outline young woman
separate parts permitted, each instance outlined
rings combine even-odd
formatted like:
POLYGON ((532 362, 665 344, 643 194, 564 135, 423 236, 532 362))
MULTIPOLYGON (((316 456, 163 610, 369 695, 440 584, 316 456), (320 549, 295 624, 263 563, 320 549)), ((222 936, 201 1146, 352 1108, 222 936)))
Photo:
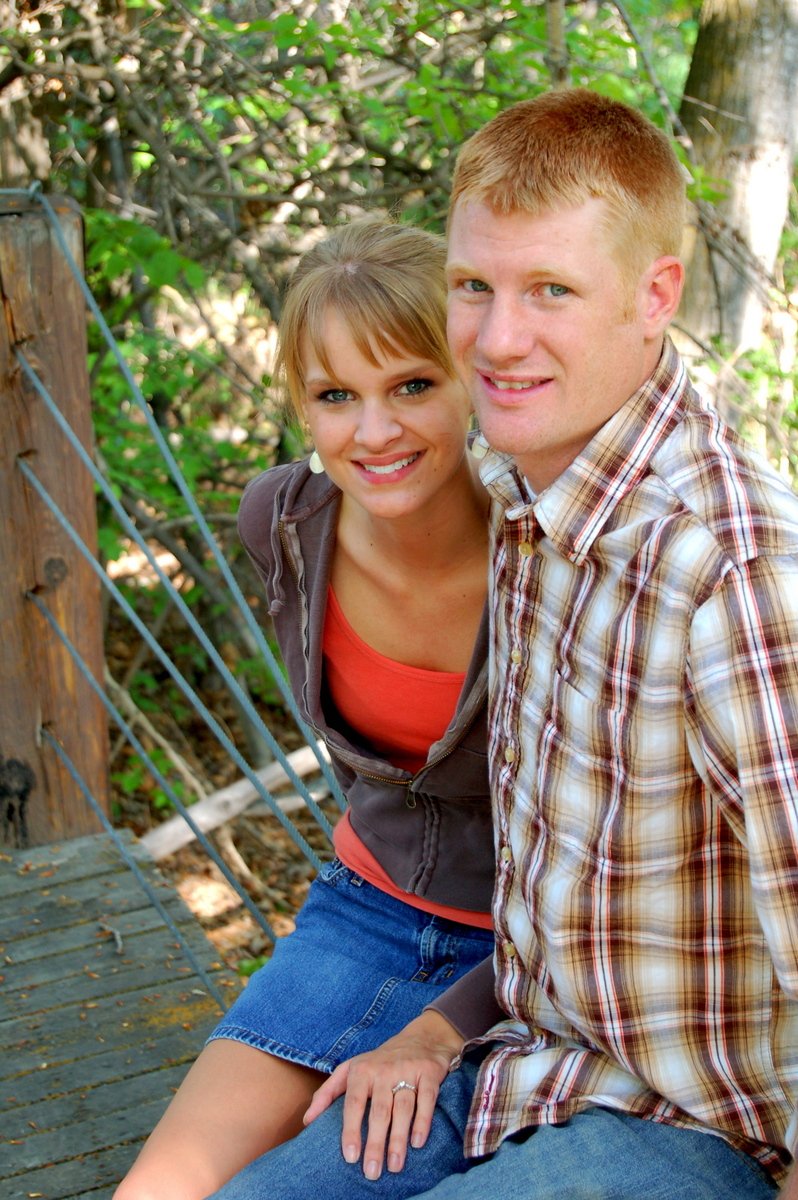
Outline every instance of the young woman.
MULTIPOLYGON (((446 342, 443 242, 429 232, 368 218, 337 230, 305 255, 293 276, 280 325, 279 371, 316 447, 309 461, 275 467, 255 479, 245 491, 238 520, 242 539, 264 583, 276 633, 292 685, 307 720, 326 742, 349 806, 335 830, 335 858, 314 882, 295 926, 221 1021, 119 1190, 114 1200, 203 1200, 253 1158, 297 1133, 316 1087, 340 1062, 381 1045, 431 1002, 457 1027, 457 1002, 439 999, 457 979, 493 954, 489 914, 493 873, 493 846, 486 761, 487 501, 467 446, 470 402, 455 377, 446 342)), ((404 1105, 409 1082, 396 1089, 404 1105)))

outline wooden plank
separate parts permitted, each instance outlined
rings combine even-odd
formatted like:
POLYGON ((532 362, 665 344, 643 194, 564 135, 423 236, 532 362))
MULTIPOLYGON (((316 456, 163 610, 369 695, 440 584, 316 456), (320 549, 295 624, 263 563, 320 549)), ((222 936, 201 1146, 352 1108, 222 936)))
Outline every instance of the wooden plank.
MULTIPOLYGON (((82 919, 78 925, 74 924, 74 913, 64 912, 64 906, 51 905, 41 908, 41 916, 26 913, 0 921, 0 954, 8 955, 15 962, 22 962, 101 941, 108 941, 119 935, 123 947, 127 936, 155 928, 163 920, 152 905, 142 906, 143 896, 120 893, 98 900, 87 895, 77 908, 82 919)), ((178 896, 160 889, 158 896, 163 907, 174 920, 185 920, 185 911, 178 896)))
MULTIPOLYGON (((140 898, 122 893, 113 907, 109 904, 86 904, 81 909, 81 924, 69 924, 67 915, 57 908, 42 910, 44 915, 31 918, 36 930, 27 938, 16 929, 7 931, 11 936, 3 937, 4 922, 0 922, 0 955, 7 955, 16 965, 83 947, 95 946, 99 943, 112 942, 116 947, 116 936, 120 939, 124 956, 128 937, 162 927, 162 918, 152 906, 142 907, 140 898), (87 914, 86 907, 92 910, 87 914)), ((173 895, 160 895, 161 903, 176 923, 186 919, 181 900, 173 895)), ((9 926, 19 923, 18 918, 7 921, 9 926)))
POLYGON ((47 1200, 61 1200, 72 1193, 82 1197, 93 1194, 92 1189, 105 1186, 112 1190, 132 1163, 145 1136, 162 1114, 166 1104, 161 1100, 138 1106, 132 1120, 126 1120, 131 1114, 117 1113, 108 1124, 106 1137, 97 1135, 103 1130, 98 1122, 93 1129, 75 1129, 69 1157, 27 1170, 17 1170, 23 1156, 14 1157, 4 1181, 4 1200, 25 1200, 37 1194, 47 1200), (106 1142, 93 1150, 89 1147, 78 1156, 77 1147, 90 1138, 96 1142, 106 1142))
MULTIPOLYGON (((10 1110, 4 1116, 3 1136, 12 1142, 27 1139, 32 1146, 34 1137, 41 1139, 55 1130, 74 1126, 77 1122, 96 1118, 112 1111, 134 1107, 152 1101, 154 1077, 151 1072, 90 1087, 85 1086, 68 1094, 45 1098, 10 1110)), ((166 1098, 175 1092, 186 1072, 187 1064, 166 1067, 158 1072, 157 1094, 166 1098)), ((56 1155, 48 1149, 40 1157, 40 1164, 49 1161, 56 1155)))
MULTIPOLYGON (((37 1060, 23 1073, 0 1081, 0 1102, 4 1107, 4 1118, 16 1109, 33 1105, 44 1097, 53 1099, 118 1081, 126 1081, 157 1071, 188 1064, 197 1056, 206 1022, 209 1032, 216 1017, 215 1010, 196 1024, 186 1022, 186 1028, 167 1029, 162 1035, 131 1038, 128 1045, 122 1046, 107 1043, 93 1048, 100 1053, 89 1054, 79 1060, 81 1069, 76 1069, 75 1060, 47 1064, 46 1090, 36 1067, 37 1060)), ((26 1066, 22 1061, 16 1066, 26 1066)))
POLYGON ((12 1162, 15 1174, 43 1167, 52 1162, 64 1162, 74 1157, 77 1146, 84 1155, 147 1136, 161 1114, 172 1093, 167 1097, 150 1098, 128 1108, 124 1107, 83 1120, 76 1120, 64 1127, 42 1133, 34 1133, 12 1145, 12 1162))
MULTIPOLYGON (((28 892, 52 893, 55 888, 82 878, 93 878, 102 874, 117 875, 121 879, 130 872, 110 837, 86 836, 69 841, 53 842, 46 845, 27 849, 23 853, 0 852, 0 901, 7 896, 23 897, 28 892)), ((117 836, 137 863, 149 867, 153 860, 144 847, 133 838, 129 831, 119 829, 117 836)))
MULTIPOLYGON (((74 924, 76 916, 82 916, 84 923, 100 919, 104 915, 120 915, 145 903, 151 903, 135 880, 130 879, 131 886, 123 885, 119 873, 109 876, 73 881, 67 892, 62 889, 41 888, 22 895, 11 893, 15 903, 15 912, 0 919, 3 940, 14 940, 29 933, 34 935, 37 925, 43 925, 50 930, 74 924)), ((175 895, 168 884, 161 880, 155 880, 152 886, 162 904, 175 895)))
MULTIPOLYGON (((4 970, 3 994, 0 998, 0 1021, 7 1015, 43 1012, 69 1004, 94 1000, 138 987, 153 987, 177 977, 193 974, 194 970, 171 931, 161 925, 150 931, 130 938, 123 955, 117 954, 111 939, 99 944, 24 962, 7 964, 4 970)), ((214 949, 207 940, 189 927, 180 931, 203 968, 211 971, 220 965, 214 949)))
MULTIPOLYGON (((92 551, 96 548, 96 515, 92 481, 32 384, 24 375, 15 352, 19 348, 85 447, 91 447, 90 403, 86 356, 85 303, 42 206, 21 198, 16 206, 7 199, 0 209, 0 407, 0 551, 4 575, 0 598, 0 674, 11 702, 0 706, 0 781, 4 795, 0 843, 20 848, 98 829, 99 822, 50 743, 40 735, 43 727, 64 747, 99 804, 107 811, 107 721, 104 706, 27 595, 34 591, 76 645, 96 680, 102 681, 103 650, 99 579, 24 476, 18 462, 26 462, 92 551)), ((73 257, 82 262, 82 222, 74 204, 56 200, 57 218, 73 257)))
MULTIPOLYGON (((3 992, 6 1004, 13 1004, 18 1015, 42 1007, 36 989, 59 980, 58 1004, 84 999, 94 991, 94 996, 127 988, 126 971, 138 970, 137 986, 149 985, 193 969, 176 952, 175 934, 165 926, 140 885, 118 855, 114 870, 108 860, 86 850, 79 860, 61 861, 61 871, 74 877, 90 870, 88 878, 58 879, 56 887, 42 889, 38 895, 27 893, 14 918, 6 918, 7 927, 18 921, 11 938, 1 946, 5 959, 3 992), (125 908, 127 916, 118 914, 109 921, 103 908, 125 908), (100 900, 87 903, 90 890, 102 892, 100 900), (91 870, 102 863, 103 871, 91 870)), ((194 921, 162 881, 152 880, 155 892, 170 899, 168 908, 184 925, 188 945, 207 969, 217 958, 194 921)), ((21 885, 25 878, 17 874, 16 882, 21 885)), ((37 868, 47 862, 40 858, 37 868)))
MULTIPOLYGON (((102 837, 7 856, 0 896, 0 921, 7 931, 15 918, 20 922, 6 946, 5 978, 0 994, 0 1195, 5 1200, 27 1200, 35 1194, 50 1200, 108 1200, 221 1014, 219 1005, 189 966, 172 933, 146 905, 144 892, 126 870, 109 838, 102 837), (97 938, 97 912, 112 898, 119 904, 115 919, 123 932, 123 954, 117 954, 114 937, 97 938)), ((216 963, 215 951, 187 909, 173 894, 169 902, 180 930, 219 987, 233 998, 241 985, 216 963)), ((163 894, 164 886, 153 863, 145 857, 140 863, 148 879, 163 894)))
MULTIPOLYGON (((136 990, 103 996, 96 1000, 63 1006, 60 1020, 47 1013, 33 1013, 0 1022, 0 1078, 69 1063, 79 1063, 85 1058, 106 1048, 127 1048, 139 1038, 156 1035, 176 1026, 197 1028, 219 1015, 219 1006, 194 977, 190 977, 136 990), (11 1061, 1 1061, 7 1052, 11 1061)), ((233 996, 238 985, 233 983, 230 992, 233 996)))

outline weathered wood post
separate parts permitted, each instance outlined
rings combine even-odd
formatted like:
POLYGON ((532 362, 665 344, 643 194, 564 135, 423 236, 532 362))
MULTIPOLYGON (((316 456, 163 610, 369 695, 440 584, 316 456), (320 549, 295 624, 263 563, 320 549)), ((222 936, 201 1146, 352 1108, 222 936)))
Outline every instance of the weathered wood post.
MULTIPOLYGON (((107 725, 104 706, 29 595, 39 596, 99 681, 104 677, 100 584, 86 560, 19 468, 22 458, 88 546, 96 551, 96 519, 92 480, 31 382, 24 376, 14 350, 19 348, 83 445, 91 446, 90 402, 86 358, 85 301, 65 259, 44 208, 23 191, 0 197, 0 510, 0 844, 24 847, 96 831, 100 826, 79 787, 41 731, 45 729, 63 746, 91 793, 107 811, 107 725)), ((73 202, 49 197, 73 258, 82 265, 82 219, 73 202)))

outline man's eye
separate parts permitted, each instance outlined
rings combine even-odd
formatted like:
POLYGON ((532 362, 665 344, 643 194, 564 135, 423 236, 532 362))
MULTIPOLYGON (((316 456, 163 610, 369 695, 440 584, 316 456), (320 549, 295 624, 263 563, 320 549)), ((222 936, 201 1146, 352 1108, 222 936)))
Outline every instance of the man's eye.
POLYGON ((465 291, 473 293, 482 293, 490 290, 489 286, 484 281, 477 279, 468 279, 463 282, 463 286, 465 291))
POLYGON ((569 294, 570 289, 564 285, 552 283, 544 285, 543 291, 553 298, 558 298, 569 294))
POLYGON ((399 388, 399 394, 414 396, 421 395, 433 386, 432 380, 424 378, 416 378, 408 381, 399 388))

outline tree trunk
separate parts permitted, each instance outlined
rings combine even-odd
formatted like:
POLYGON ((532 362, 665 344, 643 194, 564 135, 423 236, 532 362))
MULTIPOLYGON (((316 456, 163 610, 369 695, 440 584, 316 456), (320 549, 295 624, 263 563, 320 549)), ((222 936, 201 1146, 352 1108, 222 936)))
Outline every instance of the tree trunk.
POLYGON ((798 0, 703 0, 698 36, 679 114, 694 145, 696 162, 713 178, 726 181, 727 193, 714 207, 698 204, 698 225, 692 246, 687 247, 687 280, 680 320, 689 333, 706 342, 716 337, 735 354, 759 346, 768 302, 769 286, 786 217, 798 134, 798 0))
POLYGON ((552 89, 559 90, 566 88, 569 82, 569 63, 565 35, 565 0, 546 0, 547 43, 546 62, 550 72, 552 89))

